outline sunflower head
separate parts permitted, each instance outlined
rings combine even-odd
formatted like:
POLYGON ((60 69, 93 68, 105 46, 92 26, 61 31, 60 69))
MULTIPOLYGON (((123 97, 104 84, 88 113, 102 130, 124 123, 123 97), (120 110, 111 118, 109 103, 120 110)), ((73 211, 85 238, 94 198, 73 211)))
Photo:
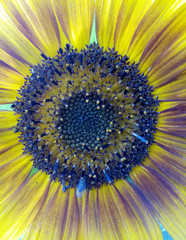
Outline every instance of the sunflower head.
POLYGON ((185 176, 186 142, 186 19, 186 3, 181 0, 32 0, 1 0, 0 5, 0 88, 0 119, 0 239, 7 240, 44 240, 95 240, 163 240, 159 222, 164 226, 175 240, 185 240, 185 176))

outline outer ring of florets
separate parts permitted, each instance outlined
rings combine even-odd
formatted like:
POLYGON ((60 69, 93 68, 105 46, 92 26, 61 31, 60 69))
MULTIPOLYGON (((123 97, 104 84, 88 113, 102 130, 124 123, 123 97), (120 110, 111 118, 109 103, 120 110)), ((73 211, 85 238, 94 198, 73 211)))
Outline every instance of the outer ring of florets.
POLYGON ((155 131, 158 117, 157 108, 159 101, 152 96, 153 89, 148 84, 147 77, 139 73, 138 67, 135 63, 130 65, 128 57, 119 55, 112 49, 105 51, 96 44, 87 47, 80 52, 74 49, 68 44, 64 50, 59 49, 58 54, 53 58, 49 58, 42 54, 44 59, 42 63, 31 68, 31 76, 27 76, 24 86, 19 91, 20 95, 12 106, 16 113, 20 114, 17 126, 16 131, 21 133, 20 139, 24 146, 24 152, 33 155, 33 165, 50 175, 53 180, 60 181, 63 185, 64 192, 69 187, 86 188, 99 187, 104 183, 108 183, 112 184, 114 180, 126 178, 133 167, 140 164, 144 160, 148 153, 148 149, 153 142, 153 134, 155 131), (89 126, 91 126, 92 135, 89 134, 89 126), (78 104, 78 109, 74 106, 78 104), (101 120, 99 116, 103 116, 101 120))

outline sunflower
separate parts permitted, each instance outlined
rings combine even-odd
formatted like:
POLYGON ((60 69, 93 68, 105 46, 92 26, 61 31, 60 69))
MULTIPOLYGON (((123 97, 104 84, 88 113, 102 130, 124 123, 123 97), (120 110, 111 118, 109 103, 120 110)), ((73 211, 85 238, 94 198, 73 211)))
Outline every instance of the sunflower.
POLYGON ((0 3, 0 42, 1 46, 0 97, 1 110, 0 115, 0 239, 6 240, 33 239, 43 239, 55 240, 78 239, 159 240, 163 238, 159 225, 159 221, 175 240, 185 240, 185 182, 184 173, 186 150, 186 7, 185 1, 167 0, 116 0, 112 1, 100 0, 7 0, 0 3))

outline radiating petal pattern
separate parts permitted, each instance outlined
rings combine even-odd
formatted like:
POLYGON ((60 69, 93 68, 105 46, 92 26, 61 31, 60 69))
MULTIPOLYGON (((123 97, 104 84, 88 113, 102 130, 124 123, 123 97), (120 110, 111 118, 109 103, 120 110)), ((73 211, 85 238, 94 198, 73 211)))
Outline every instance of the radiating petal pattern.
MULTIPOLYGON (((164 174, 171 179, 172 179, 176 182, 183 185, 186 183, 185 177, 185 173, 186 171, 183 169, 186 167, 185 160, 184 158, 171 153, 162 147, 158 145, 155 146, 151 147, 149 156, 150 160, 153 164, 155 166, 159 169, 162 174, 164 174)), ((146 160, 148 163, 148 159, 146 160)), ((144 163, 146 166, 146 162, 144 163)))
MULTIPOLYGON (((179 5, 180 1, 168 0, 160 1, 162 0, 153 1, 153 2, 141 20, 136 28, 135 32, 130 43, 129 48, 127 52, 131 59, 135 59, 136 61, 140 61, 141 65, 140 66, 142 72, 146 73, 148 69, 152 66, 153 61, 154 61, 156 56, 164 51, 163 46, 165 47, 167 43, 166 41, 161 41, 166 35, 169 29, 175 25, 170 23, 174 22, 175 17, 178 22, 178 18, 183 18, 184 12, 184 6, 177 10, 183 13, 182 14, 175 11, 176 7, 179 5), (144 66, 143 64, 146 58, 149 57, 147 62, 144 66), (158 46, 155 52, 151 51, 158 46), (142 61, 143 58, 143 63, 142 61)), ((174 30, 179 32, 179 30, 183 30, 184 24, 180 23, 174 30)), ((176 34, 168 40, 173 43, 173 37, 177 38, 178 36, 176 34)), ((176 33, 178 32, 173 32, 176 33)))
POLYGON ((140 190, 147 200, 151 205, 151 210, 159 220, 174 239, 179 240, 183 240, 185 235, 184 227, 186 223, 185 222, 185 209, 183 199, 179 196, 183 194, 173 185, 173 184, 160 174, 154 170, 149 167, 142 166, 135 168, 135 171, 131 172, 131 177, 134 183, 140 190))
POLYGON ((160 106, 158 106, 159 116, 153 143, 149 149, 149 154, 140 166, 133 167, 128 179, 116 181, 113 185, 104 185, 97 189, 85 190, 83 197, 78 199, 75 188, 69 188, 64 192, 64 186, 59 181, 52 181, 50 177, 41 171, 31 174, 33 165, 32 156, 23 152, 24 147, 20 140, 20 134, 14 132, 18 117, 13 111, 0 110, 0 240, 17 240, 21 238, 25 240, 63 240, 108 240, 163 240, 158 221, 162 223, 174 240, 181 240, 186 239, 185 233, 186 219, 185 215, 186 191, 186 160, 186 38, 186 4, 184 0, 66 0, 7 0, 0 3, 0 104, 12 104, 18 95, 17 91, 24 83, 26 76, 31 74, 32 66, 42 63, 43 57, 53 57, 59 48, 64 48, 68 42, 79 51, 89 44, 93 21, 95 16, 96 32, 99 46, 105 49, 114 47, 119 54, 127 54, 132 62, 138 62, 140 72, 146 74, 149 82, 159 100, 160 106))
POLYGON ((24 84, 24 76, 19 73, 16 71, 11 67, 7 64, 6 64, 1 61, 0 62, 0 70, 1 68, 0 75, 0 88, 2 89, 11 90, 13 91, 14 89, 17 94, 17 90, 24 84))
POLYGON ((0 51, 0 59, 1 59, 0 61, 2 72, 5 67, 10 69, 14 69, 17 72, 24 75, 25 76, 30 73, 30 67, 29 65, 22 62, 16 59, 9 54, 4 51, 1 48, 0 51))
POLYGON ((111 48, 115 46, 116 50, 123 54, 126 54, 131 40, 137 26, 152 3, 152 1, 135 1, 137 0, 128 1, 124 0, 110 1, 101 0, 96 1, 96 24, 97 36, 99 44, 105 48, 109 47, 111 48))
POLYGON ((68 40, 73 46, 79 50, 85 47, 86 44, 89 44, 90 37, 93 19, 94 13, 94 2, 90 0, 75 0, 61 1, 59 0, 55 1, 53 0, 53 5, 56 12, 57 17, 66 36, 68 40))
POLYGON ((16 26, 11 20, 4 9, 0 3, 0 9, 1 13, 0 18, 1 23, 0 28, 0 39, 1 49, 16 59, 26 64, 31 65, 37 64, 41 59, 40 53, 39 51, 26 37, 16 26))
POLYGON ((18 89, 24 84, 24 76, 16 71, 10 66, 8 62, 6 63, 0 61, 0 91, 0 103, 2 104, 11 103, 15 101, 18 93, 18 89))
POLYGON ((13 90, 11 90, 7 89, 9 90, 3 89, 1 90, 0 91, 0 104, 5 104, 12 103, 16 100, 17 92, 13 90))
MULTIPOLYGON (((178 105, 174 107, 170 108, 168 108, 160 113, 159 121, 157 127, 158 130, 162 132, 181 137, 186 138, 186 104, 184 103, 179 104, 178 102, 178 105)), ((182 88, 183 90, 185 89, 183 88, 182 88)))
POLYGON ((0 220, 1 224, 0 233, 0 238, 5 240, 14 239, 20 239, 20 238, 28 227, 32 222, 34 218, 37 214, 40 208, 43 204, 48 191, 49 182, 49 178, 44 174, 42 172, 38 172, 27 181, 22 183, 22 186, 13 194, 2 204, 0 206, 0 220), (11 223, 8 232, 7 229, 7 223, 11 223))
MULTIPOLYGON (((23 156, 13 159, 12 160, 12 161, 4 165, 0 166, 0 190, 1 194, 0 203, 1 205, 3 201, 4 202, 23 184, 28 177, 29 174, 32 168, 32 162, 30 161, 31 157, 27 155, 23 155, 23 156)), ((9 151, 9 155, 11 152, 12 151, 9 151)), ((17 151, 20 152, 20 151, 21 150, 17 151)))
POLYGON ((131 41, 132 41, 137 28, 143 20, 148 12, 149 10, 152 6, 153 1, 149 0, 150 1, 140 0, 134 0, 130 1, 124 0, 122 3, 119 13, 116 26, 115 35, 115 47, 117 51, 122 54, 126 54, 131 57, 130 58, 131 61, 138 60, 132 56, 135 56, 133 52, 130 56, 128 52, 129 51, 131 46, 130 47, 131 41))
POLYGON ((96 12, 95 16, 96 22, 96 27, 97 39, 99 43, 99 45, 105 49, 109 48, 107 47, 113 48, 114 46, 114 36, 117 18, 119 13, 120 7, 122 3, 122 0, 110 1, 109 2, 104 0, 96 0, 96 12))
POLYGON ((23 149, 22 151, 23 146, 22 143, 18 143, 18 141, 15 141, 17 142, 13 145, 12 145, 8 148, 4 147, 4 149, 3 147, 0 155, 0 166, 2 166, 10 163, 16 159, 21 157, 23 153, 23 149))
POLYGON ((177 71, 176 76, 171 75, 168 77, 167 78, 167 82, 165 83, 162 82, 162 86, 159 86, 155 87, 156 95, 158 95, 160 101, 163 102, 169 102, 173 101, 173 102, 177 101, 181 102, 179 101, 185 102, 186 100, 185 86, 186 78, 186 63, 184 67, 182 70, 184 70, 179 74, 177 71))
MULTIPOLYGON (((60 183, 52 182, 45 200, 37 215, 33 221, 28 233, 27 233, 23 239, 36 239, 40 240, 45 239, 72 239, 72 240, 76 239, 78 227, 78 217, 77 198, 75 194, 75 190, 71 189, 65 193, 62 191, 62 187, 60 183)), ((34 200, 33 203, 34 205, 34 200)))
POLYGON ((166 147, 169 148, 171 153, 176 153, 176 150, 180 150, 182 153, 182 155, 180 156, 184 157, 186 152, 185 146, 186 142, 186 138, 183 138, 179 136, 176 136, 169 134, 163 132, 157 131, 155 137, 156 137, 155 142, 158 144, 163 145, 166 149, 166 147))
MULTIPOLYGON (((151 26, 149 30, 149 35, 151 29, 152 35, 139 60, 140 64, 141 71, 148 73, 151 81, 152 81, 151 76, 153 73, 160 74, 153 77, 159 80, 161 75, 165 75, 169 76, 171 70, 172 71, 171 75, 175 74, 175 71, 179 72, 183 69, 183 65, 185 62, 184 55, 185 57, 185 48, 186 44, 185 40, 186 34, 184 30, 185 28, 186 22, 185 18, 186 4, 184 4, 176 10, 173 4, 176 1, 160 1, 162 5, 166 4, 165 8, 160 15, 160 19, 162 16, 162 24, 158 26, 158 28, 153 32, 151 28, 155 26, 157 20, 161 20, 157 18, 155 22, 151 26), (169 4, 173 5, 171 9, 170 8, 169 4), (169 8, 165 10, 167 6, 169 8)), ((143 41, 143 39, 139 39, 139 43, 141 47, 140 41, 143 41)), ((143 37, 146 39, 146 36, 143 37)), ((138 34, 138 38, 140 37, 138 34)), ((164 82, 162 79, 162 83, 164 82)))
POLYGON ((85 200, 83 217, 84 221, 84 231, 85 239, 119 239, 127 240, 144 239, 162 239, 161 231, 157 222, 149 213, 149 209, 148 202, 145 202, 140 196, 133 186, 129 183, 125 181, 119 181, 115 183, 115 186, 104 186, 99 190, 93 190, 88 193, 85 200))
MULTIPOLYGON (((30 1, 19 0, 14 1, 8 0, 3 2, 3 6, 5 9, 7 14, 14 24, 19 31, 14 30, 17 32, 11 37, 19 37, 19 32, 23 34, 34 46, 42 52, 49 56, 54 56, 59 47, 61 46, 59 33, 58 26, 54 11, 50 0, 40 0, 30 1), (47 24, 45 23, 47 18, 47 24)), ((35 48, 30 45, 30 50, 35 48)))

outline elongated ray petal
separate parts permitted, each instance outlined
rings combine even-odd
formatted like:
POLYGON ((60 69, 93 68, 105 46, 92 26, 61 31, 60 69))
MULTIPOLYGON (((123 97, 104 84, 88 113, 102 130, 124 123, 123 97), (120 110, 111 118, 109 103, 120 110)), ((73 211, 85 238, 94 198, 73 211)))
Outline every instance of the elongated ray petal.
MULTIPOLYGON (((186 99, 186 93, 185 89, 186 83, 186 63, 185 66, 179 74, 177 73, 176 75, 178 76, 174 77, 173 75, 169 78, 167 75, 167 80, 165 83, 164 81, 160 82, 158 81, 161 86, 155 87, 155 94, 158 95, 160 102, 169 102, 174 101, 172 102, 179 101, 185 101, 186 99)), ((163 76, 164 80, 166 77, 164 78, 163 76)), ((186 58, 186 55, 185 56, 186 58)))
POLYGON ((95 16, 96 22, 96 28, 97 38, 100 46, 105 48, 106 50, 108 47, 113 48, 114 46, 114 36, 116 24, 116 22, 120 8, 122 2, 121 0, 111 1, 100 0, 96 0, 96 12, 95 16))
POLYGON ((17 122, 17 116, 14 115, 16 114, 12 111, 1 111, 0 109, 0 129, 12 128, 16 126, 17 122))
POLYGON ((1 23, 0 28, 0 37, 1 49, 16 59, 24 63, 29 65, 33 65, 37 63, 41 60, 40 52, 39 51, 24 35, 16 26, 11 20, 4 9, 0 3, 0 8, 1 12, 0 19, 1 23))
POLYGON ((182 194, 173 184, 160 174, 154 170, 149 167, 143 166, 135 167, 135 171, 131 172, 131 177, 135 185, 139 188, 141 192, 146 198, 152 206, 152 211, 155 215, 160 221, 174 239, 183 240, 185 235, 184 231, 185 227, 185 209, 183 199, 180 195, 182 194))
MULTIPOLYGON (((57 22, 54 11, 50 0, 40 0, 30 1, 19 0, 14 1, 8 0, 7 1, 3 1, 3 5, 9 17, 24 36, 36 47, 41 51, 39 52, 44 52, 46 55, 53 56, 59 47, 61 46, 59 32, 57 22), (46 23, 47 20, 47 25, 46 23)), ((64 45, 62 42, 62 48, 64 45)))
POLYGON ((3 104, 12 103, 16 100, 17 92, 13 90, 11 90, 7 89, 9 90, 3 89, 0 91, 0 104, 3 104))
POLYGON ((7 130, 5 131, 0 131, 0 151, 3 151, 10 148, 18 143, 19 138, 17 137, 21 134, 16 133, 15 134, 13 130, 7 130))
MULTIPOLYGON (((186 105, 185 103, 183 104, 178 104, 176 107, 170 108, 165 111, 160 112, 159 122, 158 123, 157 128, 159 131, 180 137, 186 138, 186 105)), ((184 88, 183 90, 185 90, 184 88)))
POLYGON ((121 239, 125 240, 146 239, 162 239, 161 232, 157 222, 149 213, 150 209, 143 200, 132 185, 125 181, 117 181, 114 186, 104 186, 99 190, 92 190, 88 193, 86 197, 86 201, 84 207, 84 233, 86 239, 121 239))
POLYGON ((0 188, 1 196, 0 200, 1 204, 7 200, 23 183, 24 182, 25 182, 28 177, 30 172, 32 168, 32 162, 30 161, 31 157, 26 155, 27 156, 23 155, 22 156, 11 160, 13 161, 7 164, 0 166, 0 188))
MULTIPOLYGON (((15 160, 15 159, 19 158, 23 155, 23 151, 22 149, 23 147, 22 143, 18 143, 18 141, 16 141, 15 145, 12 145, 7 148, 6 147, 5 145, 4 149, 3 147, 0 155, 0 166, 7 164, 15 160)), ((11 133, 12 135, 12 132, 11 133)))
POLYGON ((171 153, 173 152, 174 154, 174 149, 177 150, 175 149, 182 151, 183 155, 181 156, 184 156, 186 152, 185 146, 186 142, 186 138, 183 138, 179 136, 175 136, 170 134, 165 133, 161 131, 157 131, 155 135, 155 142, 158 144, 164 145, 165 149, 167 147, 169 148, 171 153), (171 150, 172 148, 172 152, 171 150))
POLYGON ((1 68, 0 75, 0 80, 1 78, 0 84, 0 88, 7 89, 15 90, 16 91, 17 94, 18 92, 16 90, 18 90, 24 83, 24 76, 20 74, 12 68, 7 64, 6 64, 1 61, 0 62, 0 70, 1 68))
POLYGON ((76 190, 72 189, 63 194, 61 183, 51 183, 49 191, 45 201, 42 207, 33 221, 28 233, 25 234, 25 239, 41 240, 44 239, 54 239, 58 240, 63 239, 72 239, 72 240, 76 239, 78 226, 78 217, 77 200, 75 195, 75 191, 76 190))
MULTIPOLYGON (((175 2, 174 0, 157 0, 152 3, 137 26, 129 46, 128 51, 127 51, 132 60, 139 61, 140 59, 141 67, 141 71, 146 73, 149 67, 152 66, 152 61, 154 61, 156 56, 158 56, 165 50, 162 45, 165 47, 168 46, 166 41, 163 41, 161 46, 160 43, 163 38, 164 38, 168 31, 174 18, 178 18, 181 16, 175 10, 178 6, 180 1, 175 2), (150 53, 150 56, 147 63, 143 67, 142 63, 142 59, 145 60, 145 57, 149 56, 150 53), (155 50, 152 55, 151 51, 156 48, 157 46, 156 52, 155 50)), ((179 27, 174 28, 176 32, 183 28, 183 24, 180 22, 179 27)), ((170 38, 170 41, 174 42, 173 38, 177 39, 179 37, 175 35, 170 38)), ((182 11, 179 8, 178 11, 182 11)))
MULTIPOLYGON (((155 146, 151 147, 149 156, 149 160, 147 157, 146 161, 148 162, 153 162, 154 166, 155 166, 163 173, 168 177, 169 177, 174 180, 174 181, 184 185, 186 183, 185 176, 185 170, 184 170, 186 163, 185 165, 185 160, 181 157, 171 153, 156 144, 155 146)), ((146 166, 146 162, 144 163, 146 166)))
POLYGON ((0 233, 0 238, 6 240, 11 239, 19 239, 23 234, 27 228, 31 223, 38 212, 40 208, 44 202, 48 191, 49 179, 46 175, 41 172, 39 172, 34 175, 19 188, 19 191, 17 191, 6 200, 0 207, 0 213, 1 211, 0 220, 1 224, 0 233), (7 232, 7 226, 10 229, 7 232), (19 221, 16 220, 19 219, 19 221))
MULTIPOLYGON (((29 65, 22 62, 16 59, 12 56, 1 49, 0 50, 0 54, 1 62, 0 60, 1 67, 2 69, 4 65, 5 66, 10 69, 14 69, 16 72, 20 72, 19 73, 24 75, 25 76, 30 73, 30 67, 29 65)), ((3 73, 3 70, 2 71, 3 73)))
MULTIPOLYGON (((172 13, 167 13, 168 17, 164 20, 162 25, 157 28, 154 32, 146 47, 145 48, 143 53, 140 59, 140 66, 142 71, 146 73, 147 69, 150 77, 154 74, 150 80, 152 82, 155 78, 159 80, 162 75, 170 75, 174 76, 177 72, 178 77, 180 72, 184 67, 185 63, 185 56, 186 52, 185 51, 186 43, 185 39, 186 35, 185 30, 186 25, 185 14, 186 8, 186 4, 184 4, 174 12, 174 7, 169 11, 173 11, 172 13)), ((163 79, 161 83, 164 83, 163 79)))
POLYGON ((80 50, 85 47, 86 44, 89 44, 92 25, 94 12, 94 1, 88 0, 78 0, 58 1, 60 0, 54 1, 52 0, 54 8, 56 12, 58 19, 67 38, 72 45, 79 50, 80 50))
POLYGON ((153 1, 137 0, 127 1, 129 0, 127 0, 122 1, 122 2, 117 21, 115 33, 115 47, 117 51, 122 54, 127 54, 130 56, 130 60, 133 61, 138 61, 138 57, 134 59, 134 53, 133 53, 129 55, 128 53, 130 44, 137 29, 141 22, 148 12, 152 5, 153 1))

